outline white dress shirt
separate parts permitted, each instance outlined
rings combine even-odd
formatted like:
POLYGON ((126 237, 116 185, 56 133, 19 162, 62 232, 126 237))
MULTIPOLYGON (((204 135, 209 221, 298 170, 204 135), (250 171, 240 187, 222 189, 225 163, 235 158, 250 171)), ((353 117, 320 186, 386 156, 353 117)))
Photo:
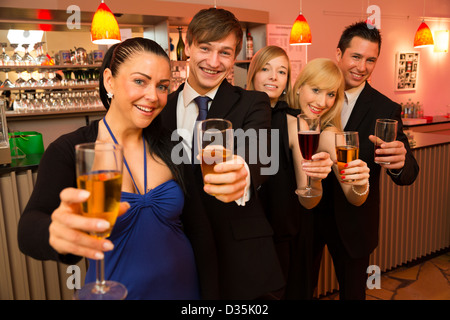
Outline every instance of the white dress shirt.
POLYGON ((345 97, 341 113, 341 120, 342 128, 344 129, 346 125, 354 107, 359 96, 365 86, 365 82, 363 82, 360 86, 349 89, 344 92, 345 96, 345 97))
MULTIPOLYGON (((188 81, 186 81, 183 89, 178 96, 176 115, 177 117, 177 133, 183 138, 182 142, 190 161, 192 162, 191 155, 192 157, 191 148, 192 150, 193 134, 194 128, 199 111, 196 103, 194 100, 199 94, 189 85, 188 81)), ((245 163, 245 167, 248 173, 246 180, 246 186, 244 196, 235 201, 239 205, 245 206, 245 204, 250 198, 250 172, 247 163, 245 163)), ((208 111, 220 85, 220 84, 204 95, 212 99, 208 103, 208 111)))

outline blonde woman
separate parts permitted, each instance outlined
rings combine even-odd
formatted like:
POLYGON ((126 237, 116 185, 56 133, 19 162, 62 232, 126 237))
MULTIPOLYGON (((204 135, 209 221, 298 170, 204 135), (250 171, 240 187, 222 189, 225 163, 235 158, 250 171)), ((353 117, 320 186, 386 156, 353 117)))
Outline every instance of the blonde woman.
POLYGON ((277 173, 273 175, 264 183, 259 191, 259 195, 274 232, 274 239, 280 263, 285 277, 286 285, 284 292, 284 299, 298 299, 305 298, 309 288, 303 284, 298 282, 301 273, 306 273, 312 261, 312 253, 311 212, 306 208, 312 208, 320 201, 320 197, 316 198, 308 198, 297 197, 294 190, 306 185, 306 173, 312 178, 314 188, 321 188, 321 182, 331 171, 332 162, 328 153, 320 152, 314 155, 312 163, 302 163, 303 159, 298 145, 296 117, 301 111, 290 108, 286 100, 291 94, 291 70, 288 56, 282 48, 275 46, 267 46, 258 51, 250 63, 247 81, 247 89, 265 92, 269 97, 272 109, 272 144, 278 143, 279 149, 279 168, 277 173))
MULTIPOLYGON (((296 109, 300 109, 302 113, 312 117, 321 116, 321 133, 318 152, 325 152, 329 153, 334 163, 336 163, 335 138, 336 133, 342 131, 340 115, 344 98, 344 81, 342 73, 337 65, 329 59, 319 58, 311 61, 307 64, 299 75, 293 86, 292 92, 288 99, 290 106, 296 109)), ((348 201, 352 204, 358 206, 364 203, 367 197, 369 188, 369 169, 367 165, 364 161, 358 159, 348 163, 345 169, 339 172, 337 165, 333 165, 333 170, 341 186, 348 201)), ((296 128, 292 125, 290 129, 292 133, 296 132, 296 128)))

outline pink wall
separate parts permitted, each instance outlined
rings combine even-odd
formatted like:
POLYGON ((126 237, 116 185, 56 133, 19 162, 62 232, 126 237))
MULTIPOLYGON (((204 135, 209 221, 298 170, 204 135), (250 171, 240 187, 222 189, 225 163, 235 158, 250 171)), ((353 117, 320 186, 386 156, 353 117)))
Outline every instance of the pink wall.
MULTIPOLYGON (((425 115, 436 115, 445 114, 446 106, 450 104, 450 53, 435 53, 432 48, 413 49, 413 43, 414 35, 420 23, 419 17, 423 17, 423 1, 419 0, 380 0, 378 1, 370 1, 370 5, 378 5, 381 10, 381 31, 383 39, 381 54, 371 78, 372 85, 393 100, 399 102, 406 102, 410 97, 414 102, 419 101, 423 104, 425 115), (420 59, 417 91, 395 91, 395 56, 398 51, 415 51, 420 52, 420 59)), ((313 34, 313 43, 308 49, 308 59, 323 57, 334 58, 335 49, 342 29, 360 18, 360 16, 350 14, 362 12, 362 2, 367 9, 367 1, 357 1, 352 1, 303 1, 303 11, 310 24, 313 34), (349 6, 349 2, 360 5, 349 6), (322 6, 325 2, 331 6, 322 6)), ((426 21, 431 30, 450 30, 450 0, 426 0, 425 17, 442 17, 437 21, 426 21)))
MULTIPOLYGON (((150 0, 143 2, 139 0, 129 0, 124 8, 122 0, 107 0, 108 4, 112 9, 115 5, 127 13, 139 13, 151 15, 152 5, 164 6, 164 2, 170 2, 169 6, 176 2, 200 4, 209 7, 213 5, 240 8, 260 10, 269 12, 269 23, 274 24, 292 25, 300 10, 300 3, 302 3, 303 12, 312 29, 313 43, 308 49, 308 58, 327 57, 334 59, 337 42, 343 28, 352 23, 363 18, 367 7, 371 5, 378 5, 381 10, 381 30, 383 37, 383 43, 379 59, 371 80, 373 86, 395 101, 399 102, 405 102, 410 98, 414 101, 419 101, 424 105, 425 115, 437 115, 446 113, 446 106, 450 104, 450 53, 435 53, 432 48, 418 49, 413 49, 413 39, 420 22, 422 16, 435 18, 425 20, 432 30, 445 29, 450 30, 450 0, 293 0, 260 0, 256 1, 226 0, 150 0), (395 54, 399 51, 409 51, 411 50, 420 52, 420 58, 418 86, 416 91, 394 91, 395 83, 395 54), (138 12, 133 11, 143 9, 138 12)), ((78 3, 83 10, 94 8, 91 0, 41 0, 38 5, 63 8, 70 4, 78 3)), ((2 5, 16 7, 29 7, 37 5, 29 0, 2 0, 2 5)))
MULTIPOLYGON (((334 58, 335 49, 340 35, 344 27, 362 18, 368 5, 378 5, 381 10, 381 30, 383 38, 383 42, 380 56, 371 80, 374 87, 395 101, 399 102, 406 102, 410 97, 414 102, 419 101, 424 105, 425 115, 437 115, 446 113, 446 105, 450 105, 450 53, 435 53, 432 48, 414 49, 413 44, 414 36, 423 16, 428 17, 441 18, 434 21, 425 20, 432 31, 440 29, 450 30, 450 0, 425 0, 425 14, 424 12, 424 0, 302 0, 303 13, 309 23, 312 30, 313 42, 308 48, 308 60, 319 57, 334 58), (394 91, 395 83, 395 54, 399 51, 409 51, 411 50, 420 52, 420 58, 418 86, 416 91, 394 91)), ((258 0, 257 8, 254 1, 230 0, 216 0, 217 6, 252 8, 269 12, 269 23, 291 25, 299 13, 300 7, 300 0, 258 0)), ((200 3, 210 6, 214 4, 214 0, 181 0, 181 2, 200 3)))

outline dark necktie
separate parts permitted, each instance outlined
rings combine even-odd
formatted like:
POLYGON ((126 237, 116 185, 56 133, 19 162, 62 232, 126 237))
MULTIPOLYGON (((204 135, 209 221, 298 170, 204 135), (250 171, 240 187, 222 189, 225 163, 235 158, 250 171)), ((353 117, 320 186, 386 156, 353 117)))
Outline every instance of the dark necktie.
POLYGON ((197 132, 197 122, 200 121, 205 120, 207 116, 208 110, 208 102, 212 99, 206 96, 199 96, 194 99, 198 107, 199 112, 198 116, 196 120, 197 121, 194 127, 193 134, 192 148, 191 149, 192 158, 191 160, 193 165, 198 152, 198 150, 194 150, 196 146, 197 132))

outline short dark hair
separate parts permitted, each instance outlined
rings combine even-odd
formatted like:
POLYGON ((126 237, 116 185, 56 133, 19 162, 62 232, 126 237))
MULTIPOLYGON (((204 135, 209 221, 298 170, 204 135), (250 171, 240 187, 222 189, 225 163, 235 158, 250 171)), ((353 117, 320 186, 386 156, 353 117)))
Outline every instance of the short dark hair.
POLYGON ((233 33, 235 34, 236 40, 235 56, 237 56, 242 49, 243 31, 239 21, 231 12, 224 9, 212 8, 200 10, 193 18, 189 24, 186 36, 186 41, 191 46, 193 42, 198 43, 203 43, 222 39, 233 33))
POLYGON ((380 53, 382 40, 381 35, 378 29, 374 26, 369 23, 364 21, 360 21, 346 27, 343 32, 341 36, 337 47, 342 51, 342 55, 350 45, 351 40, 355 37, 359 37, 361 38, 378 44, 378 54, 380 53))

